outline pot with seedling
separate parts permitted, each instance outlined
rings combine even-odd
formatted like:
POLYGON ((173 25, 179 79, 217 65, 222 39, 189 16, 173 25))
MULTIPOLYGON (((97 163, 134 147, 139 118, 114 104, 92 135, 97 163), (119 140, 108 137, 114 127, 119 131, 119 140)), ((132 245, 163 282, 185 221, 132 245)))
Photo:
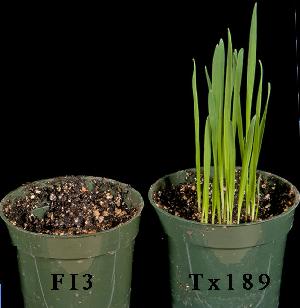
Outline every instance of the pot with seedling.
POLYGON ((132 258, 135 238, 138 232, 139 222, 143 204, 142 196, 130 186, 110 179, 93 177, 77 176, 70 176, 38 181, 24 185, 8 194, 0 203, 0 215, 6 224, 13 244, 17 246, 20 277, 25 306, 29 308, 53 307, 87 307, 128 308, 130 301, 132 258))
POLYGON ((263 109, 263 64, 258 60, 259 74, 258 88, 255 87, 257 26, 257 8, 255 4, 251 22, 246 73, 246 90, 245 99, 241 96, 241 90, 244 55, 243 49, 237 51, 232 48, 231 35, 228 29, 228 44, 226 57, 224 43, 221 39, 214 51, 211 76, 205 67, 205 73, 208 86, 208 114, 205 125, 203 167, 200 167, 200 144, 198 98, 196 80, 196 66, 194 60, 194 71, 192 81, 194 104, 196 159, 196 168, 177 172, 163 177, 153 184, 149 191, 149 198, 157 213, 168 237, 170 264, 170 277, 173 307, 211 307, 215 308, 232 307, 277 307, 278 303, 284 252, 287 235, 292 226, 295 209, 299 202, 299 193, 293 185, 279 176, 257 170, 259 156, 261 148, 271 88, 269 83, 263 109), (236 167, 237 154, 241 157, 242 167, 236 167), (244 100, 245 108, 240 107, 244 100), (245 116, 241 115, 244 108, 245 116))

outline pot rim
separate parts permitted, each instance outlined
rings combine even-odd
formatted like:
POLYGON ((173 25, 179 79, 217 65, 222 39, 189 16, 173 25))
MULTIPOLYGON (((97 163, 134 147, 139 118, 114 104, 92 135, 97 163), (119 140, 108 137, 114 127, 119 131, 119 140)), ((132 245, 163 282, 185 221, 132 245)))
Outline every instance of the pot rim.
MULTIPOLYGON (((152 184, 148 192, 148 198, 152 206, 158 211, 164 215, 176 221, 181 222, 189 223, 195 225, 200 225, 213 228, 233 228, 251 226, 260 224, 274 221, 283 217, 290 214, 290 212, 294 211, 299 204, 300 200, 300 194, 297 188, 291 183, 287 180, 275 174, 266 171, 258 170, 257 169, 257 173, 262 174, 268 177, 274 177, 280 181, 286 183, 291 189, 295 193, 295 197, 293 205, 289 207, 287 211, 283 212, 280 214, 264 220, 254 222, 238 224, 219 224, 203 223, 196 221, 187 219, 173 215, 164 210, 157 206, 157 205, 153 198, 154 188, 159 182, 165 179, 180 173, 186 172, 186 173, 195 171, 195 168, 189 168, 170 173, 162 177, 161 177, 152 184)), ((237 167, 236 169, 241 169, 241 167, 237 167)))

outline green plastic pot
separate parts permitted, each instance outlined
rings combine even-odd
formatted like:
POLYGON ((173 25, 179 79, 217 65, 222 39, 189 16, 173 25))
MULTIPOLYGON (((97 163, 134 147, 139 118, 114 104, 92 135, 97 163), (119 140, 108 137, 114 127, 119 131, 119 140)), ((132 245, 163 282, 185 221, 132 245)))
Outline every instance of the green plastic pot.
MULTIPOLYGON (((272 308, 278 307, 280 286, 284 254, 287 235, 292 226, 295 209, 299 202, 299 192, 291 183, 275 175, 275 177, 289 185, 295 194, 295 201, 288 211, 280 215, 262 222, 241 224, 242 225, 220 225, 202 224, 194 221, 190 221, 170 214, 159 208, 153 199, 153 193, 167 187, 172 184, 176 185, 181 183, 194 181, 195 175, 195 169, 189 169, 168 175, 160 179, 152 185, 149 191, 149 199, 157 213, 168 239, 170 266, 170 281, 172 297, 172 308, 188 307, 235 308, 255 307, 272 308)), ((260 172, 264 177, 268 177, 272 174, 264 172, 260 172)))
MULTIPOLYGON (((140 217, 143 206, 143 200, 140 194, 128 185, 108 179, 102 179, 117 185, 128 192, 125 202, 128 206, 137 208, 137 214, 129 221, 109 230, 93 234, 70 236, 56 236, 29 232, 10 223, 2 211, 3 203, 7 200, 15 200, 26 193, 26 186, 22 186, 8 194, 0 203, 0 215, 6 224, 13 244, 17 246, 19 270, 21 278, 21 285, 25 306, 27 308, 87 307, 92 308, 128 308, 130 303, 132 260, 135 238, 138 232, 140 217)), ((93 180, 102 178, 84 177, 87 185, 91 186, 93 180)), ((33 183, 39 187, 47 185, 47 179, 33 183)))

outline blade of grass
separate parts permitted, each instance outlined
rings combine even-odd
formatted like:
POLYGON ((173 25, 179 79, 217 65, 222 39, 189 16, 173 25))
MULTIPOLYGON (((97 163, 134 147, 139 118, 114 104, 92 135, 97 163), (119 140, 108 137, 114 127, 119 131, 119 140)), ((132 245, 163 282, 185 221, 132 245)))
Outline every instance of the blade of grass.
MULTIPOLYGON (((256 121, 254 131, 254 135, 253 152, 251 158, 250 166, 249 183, 249 192, 248 192, 250 196, 246 199, 250 199, 252 209, 251 212, 251 218, 253 221, 255 214, 255 204, 256 182, 256 174, 260 149, 259 147, 260 137, 260 115, 261 111, 262 91, 263 73, 263 69, 261 61, 259 61, 260 69, 260 79, 258 91, 257 95, 256 108, 256 121)), ((249 207, 249 203, 247 206, 249 207)))
POLYGON ((260 139, 259 148, 261 149, 262 142, 265 126, 266 118, 268 107, 269 101, 271 90, 271 85, 272 84, 268 83, 268 93, 267 98, 263 115, 260 125, 260 139))
POLYGON ((246 101, 246 137, 247 139, 250 123, 251 113, 252 99, 254 86, 255 74, 256 64, 257 30, 257 4, 255 3, 252 16, 250 29, 249 42, 247 69, 247 78, 246 101))
POLYGON ((233 57, 232 44, 230 31, 228 28, 228 44, 226 66, 226 72, 225 87, 224 108, 223 121, 224 125, 223 136, 223 148, 224 162, 225 184, 226 189, 225 194, 225 203, 227 219, 227 223, 230 219, 230 200, 229 196, 230 168, 229 169, 230 164, 229 160, 230 160, 229 154, 230 150, 230 127, 231 105, 232 101, 233 79, 233 57))
POLYGON ((215 96, 216 103, 219 105, 223 101, 224 83, 224 78, 225 56, 224 41, 221 39, 219 43, 216 47, 215 50, 213 58, 212 69, 212 89, 215 96))
POLYGON ((259 208, 260 196, 260 188, 261 176, 259 176, 257 184, 257 205, 256 209, 255 218, 253 219, 257 220, 258 212, 259 208))
POLYGON ((200 161, 200 135, 199 131, 200 123, 199 117, 198 96, 197 90, 196 75, 196 66, 195 61, 193 58, 193 63, 194 67, 192 79, 192 85, 194 104, 194 112, 195 134, 195 149, 196 171, 196 176, 197 198, 198 208, 199 214, 201 211, 201 185, 200 178, 201 180, 200 161))
POLYGON ((245 190, 247 182, 249 170, 249 164, 252 151, 253 140, 254 132, 254 128, 256 119, 255 115, 251 121, 250 127, 248 133, 247 139, 245 147, 245 151, 242 164, 242 169, 241 173, 239 190, 238 197, 238 212, 237 223, 239 224, 241 212, 241 210, 244 198, 245 190))
MULTIPOLYGON (((252 191, 251 189, 250 195, 251 193, 252 208, 251 219, 255 219, 255 213, 256 211, 255 206, 255 202, 256 180, 256 175, 258 163, 259 156, 260 154, 265 125, 268 106, 271 89, 271 86, 269 82, 268 85, 268 93, 264 111, 263 116, 261 122, 255 130, 256 130, 255 134, 254 145, 254 150, 255 152, 252 164, 250 167, 251 168, 252 176, 249 181, 252 191)), ((262 92, 260 89, 258 96, 261 102, 261 91, 262 92)), ((259 105, 257 112, 261 113, 260 112, 260 107, 259 105)), ((260 102, 259 102, 260 105, 262 103, 260 102)), ((262 66, 261 69, 262 71, 262 66)))
POLYGON ((213 60, 212 71, 212 88, 215 101, 216 108, 217 114, 217 131, 216 135, 217 143, 217 155, 218 157, 216 166, 217 170, 221 203, 221 219, 224 220, 224 192, 223 188, 224 184, 223 159, 223 151, 222 147, 223 135, 223 109, 224 87, 225 65, 225 54, 224 43, 222 38, 219 43, 216 47, 213 60))
POLYGON ((235 78, 234 85, 233 111, 232 119, 234 136, 234 140, 235 140, 236 128, 237 125, 240 151, 241 159, 243 159, 244 147, 243 125, 242 121, 241 108, 241 102, 240 93, 242 77, 243 65, 244 52, 242 48, 238 54, 237 58, 237 62, 235 78))
POLYGON ((206 66, 205 67, 205 72, 208 88, 210 91, 212 89, 212 85, 210 77, 206 66))
POLYGON ((229 149, 229 185, 228 189, 229 195, 230 215, 230 219, 229 223, 232 224, 233 214, 234 201, 235 189, 235 177, 236 157, 236 151, 233 127, 232 123, 230 123, 230 131, 229 138, 230 142, 229 149))
POLYGON ((203 195, 203 204, 202 209, 203 207, 202 216, 202 222, 204 223, 208 223, 209 205, 209 188, 210 178, 211 150, 211 133, 209 117, 207 117, 205 126, 204 147, 204 174, 203 195))
MULTIPOLYGON (((223 147, 224 166, 225 182, 225 203, 226 219, 226 223, 228 223, 229 219, 230 212, 229 195, 229 184, 230 180, 229 169, 229 165, 230 156, 229 158, 230 144, 230 140, 229 136, 230 132, 230 120, 226 121, 225 122, 225 117, 224 119, 224 126, 223 147)), ((224 107, 224 114, 226 112, 224 107)))
POLYGON ((218 121, 217 116, 216 105, 214 101, 214 96, 212 90, 209 91, 208 101, 209 111, 209 115, 211 130, 211 138, 212 148, 214 167, 213 185, 212 206, 212 224, 214 224, 215 218, 215 212, 217 209, 218 220, 220 224, 221 222, 221 218, 219 194, 218 179, 218 173, 217 162, 218 158, 217 145, 217 135, 218 121))

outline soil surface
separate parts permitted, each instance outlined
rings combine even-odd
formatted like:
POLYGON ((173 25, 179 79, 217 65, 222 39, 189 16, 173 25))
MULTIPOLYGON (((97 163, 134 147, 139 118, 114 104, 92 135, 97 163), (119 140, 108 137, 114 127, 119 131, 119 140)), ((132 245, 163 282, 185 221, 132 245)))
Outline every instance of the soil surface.
POLYGON ((124 201, 128 193, 124 187, 119 187, 116 183, 112 183, 107 180, 93 179, 89 185, 82 177, 71 176, 48 180, 46 186, 37 187, 37 183, 30 183, 25 185, 26 189, 26 193, 21 197, 14 200, 7 200, 3 205, 3 211, 5 215, 11 223, 26 230, 39 233, 59 235, 69 235, 90 234, 109 229, 125 222, 132 218, 137 212, 137 208, 129 208, 124 201), (43 206, 50 206, 42 219, 32 214, 32 210, 43 206))
MULTIPOLYGON (((169 184, 165 189, 155 192, 153 196, 154 200, 159 207, 173 215, 181 217, 189 220, 200 221, 202 213, 198 211, 196 184, 196 180, 193 174, 193 181, 188 181, 192 174, 187 173, 187 182, 176 186, 169 184)), ((259 203, 257 221, 267 220, 286 211, 294 204, 295 198, 295 193, 287 183, 283 183, 273 176, 266 178, 262 175, 260 182, 259 196, 255 201, 259 203)), ((251 218, 246 215, 245 206, 243 203, 241 214, 240 223, 246 223, 251 222, 251 218)), ((238 192, 235 188, 235 203, 233 213, 233 224, 237 224, 237 208, 238 192)), ((240 171, 236 171, 236 187, 238 187, 240 178, 240 171)), ((212 182, 209 186, 210 204, 211 206, 212 186, 212 182)), ((211 207, 210 205, 209 218, 209 223, 211 223, 211 207)), ((215 223, 219 222, 216 215, 215 217, 215 223)), ((203 184, 203 177, 201 180, 201 184, 203 184)))

